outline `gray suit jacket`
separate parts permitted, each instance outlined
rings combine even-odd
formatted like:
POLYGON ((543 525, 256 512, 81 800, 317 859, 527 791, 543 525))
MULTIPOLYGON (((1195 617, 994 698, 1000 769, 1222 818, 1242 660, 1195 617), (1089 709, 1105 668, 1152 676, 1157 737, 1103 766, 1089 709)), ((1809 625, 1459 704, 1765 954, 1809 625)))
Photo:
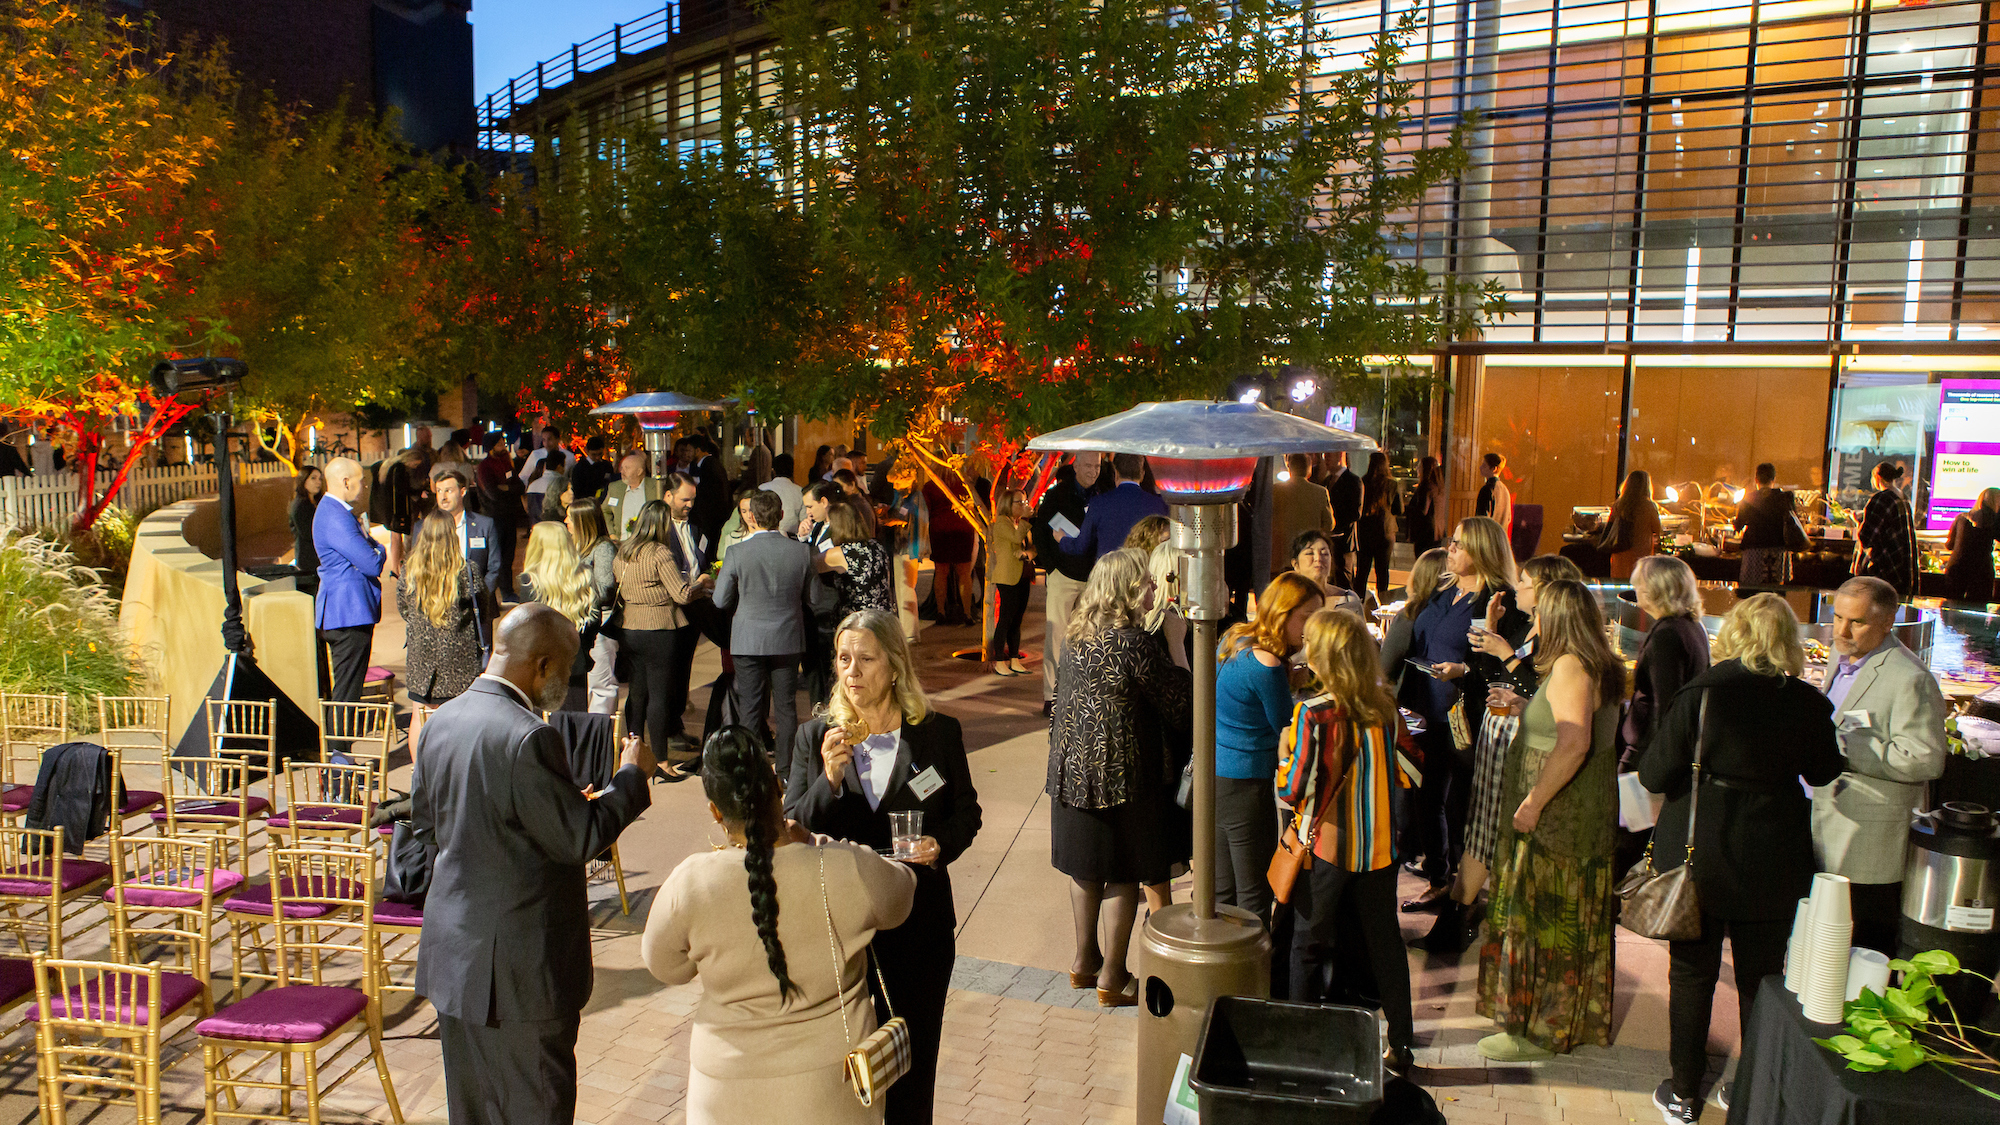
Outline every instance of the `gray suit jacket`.
POLYGON ((620 768, 602 797, 587 801, 570 773, 564 741, 504 685, 483 678, 433 713, 422 734, 412 791, 412 827, 438 848, 425 909, 414 988, 440 1013, 469 1021, 564 1019, 581 1012, 593 983, 585 870, 651 802, 646 782, 636 767, 620 768))
POLYGON ((1910 812, 1925 803, 1925 782, 1942 775, 1947 756, 1945 725, 1948 708, 1932 674, 1909 649, 1893 637, 1865 661, 1834 717, 1848 769, 1831 785, 1816 787, 1813 803, 1813 838, 1821 868, 1862 884, 1898 883, 1904 878, 1910 812), (1852 713, 1866 713, 1867 726, 1857 726, 1852 713))
POLYGON ((733 655, 780 656, 805 652, 807 612, 831 612, 836 595, 830 587, 814 579, 811 548, 779 533, 757 533, 737 543, 724 557, 713 595, 714 604, 722 610, 735 610, 729 645, 733 655))

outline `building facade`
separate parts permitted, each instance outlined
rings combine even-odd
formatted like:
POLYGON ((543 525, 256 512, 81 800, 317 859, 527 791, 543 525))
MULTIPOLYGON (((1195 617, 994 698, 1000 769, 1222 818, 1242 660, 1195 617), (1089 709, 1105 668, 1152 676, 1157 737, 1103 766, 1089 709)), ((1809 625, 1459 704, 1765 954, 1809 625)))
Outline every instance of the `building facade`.
MULTIPOLYGON (((1783 484, 1857 491, 1881 458, 1908 462, 1919 485, 1920 515, 1935 459, 1941 382, 2000 377, 2000 77, 2000 37, 1993 0, 1899 3, 1894 0, 1480 0, 1421 4, 1425 22, 1406 64, 1432 132, 1477 112, 1472 172, 1410 214, 1407 251, 1435 272, 1498 280, 1509 312, 1479 338, 1383 371, 1380 397, 1356 406, 1357 424, 1405 460, 1428 450, 1446 456, 1460 511, 1468 511, 1482 451, 1507 454, 1516 492, 1558 526, 1572 506, 1608 503, 1624 471, 1647 469, 1656 486, 1747 482, 1755 463, 1773 461, 1783 484)), ((481 103, 484 142, 506 150, 534 131, 642 123, 687 149, 720 143, 726 82, 768 70, 771 53, 753 14, 724 3, 666 8, 553 58, 481 103)), ((1300 15, 1326 72, 1349 65, 1404 8, 1374 1, 1313 4, 1300 15)))

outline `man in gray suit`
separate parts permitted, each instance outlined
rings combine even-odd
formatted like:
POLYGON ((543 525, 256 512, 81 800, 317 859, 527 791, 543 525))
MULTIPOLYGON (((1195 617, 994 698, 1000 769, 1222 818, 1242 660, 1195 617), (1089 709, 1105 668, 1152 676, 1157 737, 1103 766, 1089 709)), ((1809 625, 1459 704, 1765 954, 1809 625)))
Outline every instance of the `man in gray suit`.
POLYGON ((1823 690, 1833 704, 1847 769, 1832 785, 1816 788, 1813 804, 1813 839, 1822 869, 1851 880, 1854 943, 1894 956, 1911 813, 1925 803, 1925 782, 1942 774, 1947 756, 1945 700, 1928 668, 1891 633, 1900 600, 1893 587, 1878 578, 1854 577, 1839 588, 1833 600, 1833 646, 1839 657, 1828 669, 1823 690))
POLYGON ((545 604, 519 605, 498 622, 490 663, 468 691, 440 707, 424 726, 412 794, 412 821, 419 838, 437 848, 426 904, 414 987, 438 1012, 449 1118, 455 1125, 571 1123, 576 1101, 575 1041, 593 982, 585 867, 648 807, 653 758, 636 736, 627 736, 612 787, 593 797, 583 794, 570 773, 564 741, 539 716, 562 701, 579 638, 568 621, 545 604))
POLYGON ((734 667, 734 692, 739 721, 754 730, 763 731, 767 708, 774 713, 774 742, 778 777, 789 778, 793 737, 798 724, 796 698, 799 662, 805 647, 808 612, 830 612, 835 598, 831 588, 814 579, 811 548, 776 531, 783 518, 783 502, 775 492, 755 491, 746 496, 748 536, 727 550, 712 598, 718 610, 735 610, 729 648, 734 667))

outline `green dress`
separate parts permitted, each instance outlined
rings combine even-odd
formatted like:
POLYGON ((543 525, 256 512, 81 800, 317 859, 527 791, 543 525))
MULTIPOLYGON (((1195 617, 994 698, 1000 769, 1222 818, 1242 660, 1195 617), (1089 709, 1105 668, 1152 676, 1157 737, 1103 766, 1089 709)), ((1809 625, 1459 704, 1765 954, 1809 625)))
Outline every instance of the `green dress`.
POLYGON ((1533 833, 1521 834, 1512 826, 1513 813, 1532 788, 1556 742, 1556 724, 1545 679, 1527 709, 1508 759, 1499 835, 1496 844, 1487 941, 1481 953, 1477 1011, 1512 1033, 1559 1054, 1586 1044, 1610 1045, 1614 990, 1616 763, 1614 736, 1620 710, 1616 699, 1599 708, 1593 716, 1591 750, 1573 780, 1548 803, 1533 833))

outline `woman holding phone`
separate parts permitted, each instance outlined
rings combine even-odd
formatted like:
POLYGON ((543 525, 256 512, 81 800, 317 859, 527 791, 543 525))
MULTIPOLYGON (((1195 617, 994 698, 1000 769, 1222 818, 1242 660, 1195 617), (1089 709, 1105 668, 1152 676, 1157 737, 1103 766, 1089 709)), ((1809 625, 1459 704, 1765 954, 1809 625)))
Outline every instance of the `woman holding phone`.
POLYGON ((886 1119, 892 1125, 922 1125, 931 1121, 945 1000, 955 956, 956 916, 947 866, 968 848, 981 826, 981 810, 970 772, 959 721, 932 709, 917 674, 895 610, 870 608, 842 619, 834 636, 834 686, 821 716, 798 727, 785 799, 786 815, 811 832, 887 851, 896 843, 891 814, 919 812, 921 834, 905 858, 918 874, 915 900, 907 921, 874 937, 876 958, 893 1012, 907 1021, 912 1037, 911 1071, 889 1089, 886 1119))

